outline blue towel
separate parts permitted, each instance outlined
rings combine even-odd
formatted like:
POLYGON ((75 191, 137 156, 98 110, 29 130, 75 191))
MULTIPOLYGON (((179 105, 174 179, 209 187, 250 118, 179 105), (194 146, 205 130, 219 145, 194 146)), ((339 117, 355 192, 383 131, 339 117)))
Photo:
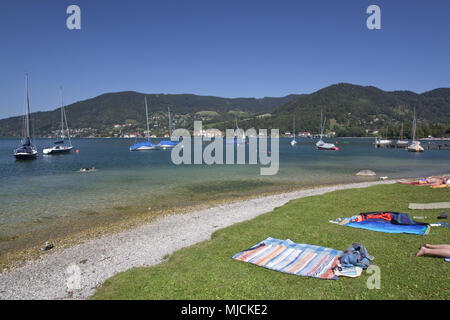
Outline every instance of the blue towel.
POLYGON ((406 233, 411 234, 424 235, 428 234, 429 230, 429 226, 425 225, 403 225, 393 224, 388 221, 386 221, 379 219, 373 220, 364 221, 356 222, 351 222, 344 225, 346 226, 356 228, 364 229, 381 232, 390 233, 406 233))

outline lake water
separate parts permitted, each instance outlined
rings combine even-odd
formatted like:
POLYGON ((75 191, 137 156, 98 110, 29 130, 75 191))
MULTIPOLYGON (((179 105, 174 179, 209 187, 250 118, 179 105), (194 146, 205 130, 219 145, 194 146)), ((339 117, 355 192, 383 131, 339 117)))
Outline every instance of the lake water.
POLYGON ((130 152, 128 148, 134 143, 134 139, 73 139, 74 150, 80 150, 66 155, 42 156, 42 148, 51 144, 51 140, 34 140, 40 152, 38 160, 28 161, 16 161, 11 153, 18 144, 18 140, 0 140, 0 240, 7 241, 31 230, 38 231, 52 221, 58 221, 58 225, 75 217, 81 219, 99 214, 106 218, 109 213, 126 212, 150 207, 158 209, 174 206, 194 204, 215 199, 220 196, 235 197, 247 194, 307 186, 372 180, 377 179, 356 177, 355 173, 363 169, 373 169, 379 177, 402 178, 434 175, 450 172, 450 150, 427 150, 422 154, 410 153, 402 149, 381 148, 377 149, 372 145, 373 139, 339 138, 331 141, 337 141, 341 151, 316 151, 314 139, 298 139, 298 145, 291 148, 290 139, 280 139, 280 165, 278 174, 273 176, 260 176, 260 165, 175 165, 171 163, 170 150, 162 150, 139 152, 130 152), (80 173, 78 169, 94 166, 100 170, 90 173, 80 173))

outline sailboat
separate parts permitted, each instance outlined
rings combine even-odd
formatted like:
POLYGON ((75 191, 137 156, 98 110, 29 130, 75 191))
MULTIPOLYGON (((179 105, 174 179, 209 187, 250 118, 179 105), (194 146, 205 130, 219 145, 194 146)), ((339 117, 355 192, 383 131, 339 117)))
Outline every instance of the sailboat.
POLYGON ((293 138, 290 143, 292 145, 290 146, 294 146, 298 143, 297 142, 295 138, 295 115, 294 113, 293 124, 293 138))
POLYGON ((387 138, 388 136, 388 126, 386 126, 386 139, 382 139, 381 137, 377 137, 376 141, 375 143, 377 147, 386 146, 390 145, 393 142, 387 138))
POLYGON ((158 147, 151 142, 150 139, 149 121, 148 117, 148 113, 147 100, 145 96, 146 121, 147 123, 147 128, 146 135, 147 141, 145 142, 136 143, 128 149, 131 151, 135 151, 152 150, 158 149, 158 147))
POLYGON ((326 121, 326 116, 325 119, 322 121, 323 114, 322 116, 322 110, 321 113, 321 128, 320 139, 316 144, 317 149, 320 150, 328 150, 337 151, 340 149, 333 144, 329 143, 325 143, 322 139, 326 121))
POLYGON ((33 144, 31 139, 30 132, 29 118, 30 112, 29 98, 28 87, 28 74, 26 74, 26 81, 25 85, 26 89, 25 106, 25 113, 23 127, 23 137, 21 141, 21 146, 14 150, 14 154, 15 158, 21 160, 32 159, 36 159, 38 155, 37 149, 33 144))
POLYGON ((236 134, 239 134, 239 136, 237 136, 232 139, 228 139, 227 138, 226 143, 231 144, 243 144, 247 141, 246 140, 245 132, 238 127, 237 115, 236 117, 235 115, 235 125, 236 129, 235 130, 236 134))
MULTIPOLYGON (((173 148, 179 143, 169 140, 163 140, 162 142, 161 140, 157 146, 163 149, 169 148, 173 148)), ((169 137, 173 136, 172 135, 173 129, 173 125, 171 115, 170 108, 168 108, 169 126, 169 137)))
POLYGON ((414 114, 412 130, 412 139, 411 143, 407 148, 408 151, 411 152, 424 152, 424 148, 420 145, 420 141, 415 141, 416 123, 416 110, 414 107, 414 114))
POLYGON ((62 89, 60 89, 61 107, 61 121, 60 140, 55 141, 53 147, 45 148, 43 150, 43 154, 46 155, 61 154, 66 153, 70 153, 73 148, 70 138, 70 134, 67 122, 67 118, 65 112, 62 93, 62 89), (66 145, 64 140, 65 136, 65 133, 64 126, 66 126, 67 132, 68 144, 66 145))
POLYGON ((403 139, 403 122, 401 125, 400 135, 399 140, 396 141, 396 147, 400 148, 403 147, 407 147, 409 143, 409 141, 405 139, 403 139))

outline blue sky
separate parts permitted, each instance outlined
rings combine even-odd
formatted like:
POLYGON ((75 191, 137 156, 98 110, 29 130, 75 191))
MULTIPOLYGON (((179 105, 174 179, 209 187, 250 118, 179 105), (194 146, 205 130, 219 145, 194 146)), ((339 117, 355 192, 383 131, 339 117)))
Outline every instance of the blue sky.
POLYGON ((329 0, 288 1, 282 0, 135 0, 121 1, 85 0, 17 0, 0 2, 0 118, 23 114, 24 74, 29 73, 32 111, 49 110, 58 107, 58 88, 62 86, 67 104, 108 92, 131 90, 148 93, 189 93, 230 97, 249 97, 282 96, 292 93, 309 93, 338 82, 372 85, 385 90, 411 90, 419 93, 439 87, 450 87, 450 2, 446 0, 423 1, 329 0), (380 5, 382 12, 382 30, 368 30, 366 26, 366 8, 372 4, 380 5), (81 7, 81 30, 67 30, 66 25, 66 8, 73 3, 81 7))

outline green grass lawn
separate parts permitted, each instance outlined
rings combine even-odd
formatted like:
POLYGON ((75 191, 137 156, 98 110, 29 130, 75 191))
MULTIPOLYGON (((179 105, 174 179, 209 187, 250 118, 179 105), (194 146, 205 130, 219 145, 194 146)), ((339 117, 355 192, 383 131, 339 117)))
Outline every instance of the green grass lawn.
POLYGON ((412 216, 426 216, 425 222, 438 222, 436 218, 442 210, 408 210, 408 203, 413 202, 420 203, 450 201, 450 190, 394 184, 374 186, 369 188, 345 190, 296 200, 252 220, 234 225, 214 233, 211 240, 177 251, 162 264, 147 268, 135 268, 110 278, 98 291, 92 299, 450 299, 450 263, 441 258, 425 257, 414 257, 420 246, 425 243, 450 243, 449 228, 434 227, 427 236, 403 234, 390 234, 352 228, 331 224, 329 220, 344 216, 350 216, 363 212, 388 210, 408 213, 412 216), (281 273, 231 259, 233 255, 269 237, 283 239, 288 238, 298 243, 305 243, 344 250, 352 243, 361 242, 375 258, 374 262, 381 270, 381 289, 368 289, 366 283, 369 276, 365 271, 359 278, 340 278, 336 281, 302 277, 281 273))

